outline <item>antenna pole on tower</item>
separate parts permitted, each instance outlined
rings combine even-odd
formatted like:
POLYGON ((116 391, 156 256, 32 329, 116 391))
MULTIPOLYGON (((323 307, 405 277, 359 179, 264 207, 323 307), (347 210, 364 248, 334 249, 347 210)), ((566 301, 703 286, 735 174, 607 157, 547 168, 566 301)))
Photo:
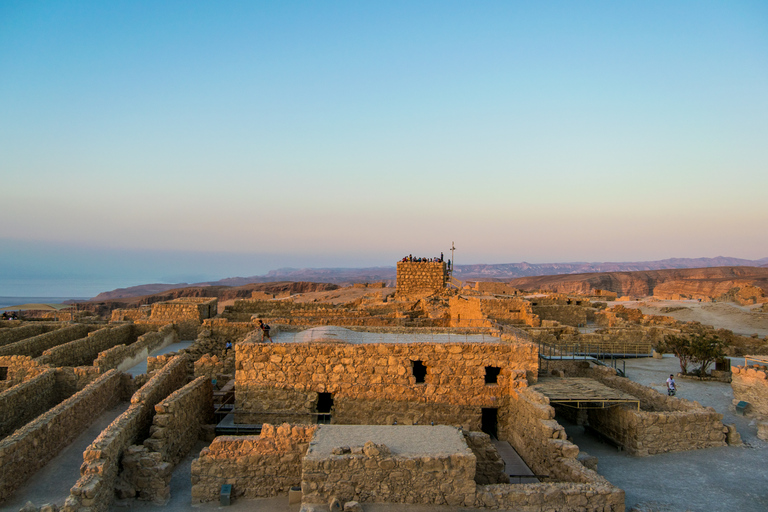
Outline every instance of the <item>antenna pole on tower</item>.
POLYGON ((451 277, 453 273, 453 271, 455 268, 455 261, 454 252, 455 248, 454 243, 452 240, 451 253, 451 277))

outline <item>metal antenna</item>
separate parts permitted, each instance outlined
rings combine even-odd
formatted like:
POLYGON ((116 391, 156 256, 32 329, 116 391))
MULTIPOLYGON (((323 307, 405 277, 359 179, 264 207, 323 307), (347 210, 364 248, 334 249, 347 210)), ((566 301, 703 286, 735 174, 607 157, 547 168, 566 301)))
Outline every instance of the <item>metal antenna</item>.
POLYGON ((454 243, 452 240, 451 253, 451 276, 453 273, 454 268, 455 270, 455 261, 454 252, 455 248, 454 243))

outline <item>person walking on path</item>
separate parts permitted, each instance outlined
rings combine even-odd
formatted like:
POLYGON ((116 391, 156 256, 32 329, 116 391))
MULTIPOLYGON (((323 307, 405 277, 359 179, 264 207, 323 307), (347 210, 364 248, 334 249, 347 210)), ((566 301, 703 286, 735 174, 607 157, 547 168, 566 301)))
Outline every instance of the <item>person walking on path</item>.
POLYGON ((667 378, 666 384, 669 396, 674 396, 676 392, 676 384, 674 378, 674 377, 671 373, 668 379, 667 378))
POLYGON ((264 341, 268 339, 271 344, 272 340, 270 336, 270 326, 266 324, 260 319, 258 321, 259 326, 262 330, 262 342, 266 342, 264 341))

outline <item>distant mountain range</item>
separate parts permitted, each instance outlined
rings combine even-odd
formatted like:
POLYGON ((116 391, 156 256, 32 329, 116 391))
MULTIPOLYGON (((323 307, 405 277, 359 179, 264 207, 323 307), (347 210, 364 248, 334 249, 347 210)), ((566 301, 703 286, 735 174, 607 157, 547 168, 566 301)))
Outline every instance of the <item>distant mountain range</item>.
MULTIPOLYGON (((505 281, 522 277, 607 272, 649 271, 654 270, 739 266, 768 267, 768 257, 757 260, 750 260, 720 256, 713 258, 675 258, 655 261, 639 262, 586 262, 533 264, 525 262, 517 263, 495 264, 457 265, 454 271, 454 276, 461 280, 505 281)), ((353 268, 285 268, 273 270, 262 276, 240 277, 227 278, 216 281, 190 284, 185 283, 165 284, 150 284, 119 289, 99 294, 91 300, 105 300, 154 294, 173 289, 192 286, 243 286, 248 284, 284 281, 295 281, 325 283, 331 283, 343 286, 358 282, 384 282, 393 287, 396 280, 396 266, 383 267, 353 268)))

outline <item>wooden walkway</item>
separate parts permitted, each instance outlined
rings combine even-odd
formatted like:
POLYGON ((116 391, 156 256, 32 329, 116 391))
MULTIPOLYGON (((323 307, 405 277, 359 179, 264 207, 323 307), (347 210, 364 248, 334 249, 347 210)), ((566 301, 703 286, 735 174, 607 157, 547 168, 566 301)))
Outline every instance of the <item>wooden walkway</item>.
POLYGON ((508 442, 493 439, 492 442, 505 464, 504 474, 511 475, 509 483, 538 483, 539 481, 531 470, 508 442), (532 475, 530 476, 519 476, 521 475, 532 475))

